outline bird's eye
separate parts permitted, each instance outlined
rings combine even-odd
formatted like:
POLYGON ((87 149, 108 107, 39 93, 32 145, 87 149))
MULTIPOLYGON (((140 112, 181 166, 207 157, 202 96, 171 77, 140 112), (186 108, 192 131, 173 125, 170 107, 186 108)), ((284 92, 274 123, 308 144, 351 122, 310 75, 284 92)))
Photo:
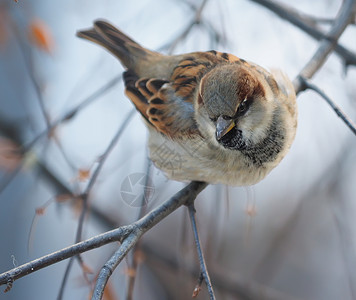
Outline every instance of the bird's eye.
POLYGON ((210 117, 210 120, 214 122, 216 122, 218 118, 216 117, 210 117))
POLYGON ((245 101, 243 102, 239 105, 239 112, 244 112, 247 108, 246 102, 245 101))
POLYGON ((239 106, 238 108, 238 112, 236 112, 240 115, 244 114, 248 109, 250 104, 250 103, 249 99, 245 99, 239 106))

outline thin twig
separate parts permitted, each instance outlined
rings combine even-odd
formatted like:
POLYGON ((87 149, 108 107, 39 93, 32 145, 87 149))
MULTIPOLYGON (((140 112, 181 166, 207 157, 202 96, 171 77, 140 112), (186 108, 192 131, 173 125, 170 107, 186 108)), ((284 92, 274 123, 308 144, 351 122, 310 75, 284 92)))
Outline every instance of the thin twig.
POLYGON ((134 239, 131 234, 134 233, 140 236, 146 232, 162 220, 188 201, 191 201, 208 185, 203 182, 192 182, 178 192, 171 198, 134 223, 126 226, 123 226, 96 236, 81 242, 55 252, 34 260, 22 265, 0 274, 0 285, 5 285, 9 282, 13 282, 16 280, 43 268, 79 254, 94 249, 112 242, 118 241, 123 242, 130 236, 131 246, 132 248, 134 239))
POLYGON ((190 23, 183 29, 181 33, 172 40, 159 48, 159 50, 162 50, 168 48, 168 53, 171 54, 179 43, 185 39, 194 26, 201 24, 202 18, 202 13, 208 1, 209 0, 203 0, 200 6, 196 8, 196 11, 194 16, 190 23))
POLYGON ((195 298, 199 292, 200 286, 202 281, 201 278, 203 278, 206 284, 208 291, 210 299, 212 300, 216 299, 214 293, 214 292, 208 271, 207 269, 205 260, 203 252, 202 252, 200 239, 196 222, 195 215, 196 211, 195 210, 194 203, 192 203, 188 205, 189 214, 195 241, 200 267, 200 273, 198 282, 198 286, 195 289, 193 294, 195 298))
MULTIPOLYGON (((265 7, 273 12, 281 18, 288 21, 302 30, 314 38, 318 40, 327 39, 332 40, 332 37, 325 33, 320 29, 312 24, 310 20, 304 16, 304 15, 293 8, 288 6, 287 4, 283 4, 276 1, 270 0, 249 0, 259 4, 265 7)), ((337 43, 335 46, 335 51, 344 61, 345 67, 352 65, 356 65, 356 53, 352 52, 341 45, 337 43)))
MULTIPOLYGON (((138 255, 140 248, 140 241, 138 241, 136 245, 133 247, 131 257, 132 260, 129 266, 130 270, 129 275, 127 286, 127 291, 126 300, 133 300, 133 295, 138 265, 138 255)), ((137 219, 142 218, 145 214, 147 205, 146 201, 150 196, 151 190, 147 188, 151 185, 150 182, 151 161, 147 157, 146 175, 146 179, 143 187, 143 191, 141 199, 141 203, 140 208, 137 219)))
POLYGON ((353 133, 354 134, 356 135, 356 125, 331 98, 326 95, 324 91, 314 84, 309 80, 303 77, 300 77, 302 84, 306 87, 304 88, 310 89, 314 91, 320 95, 330 106, 334 111, 343 121, 350 129, 353 133))
POLYGON ((193 201, 196 197, 207 185, 207 183, 201 182, 194 182, 194 181, 178 192, 170 199, 133 224, 135 229, 130 234, 122 243, 120 247, 103 267, 100 272, 96 282, 93 295, 91 300, 97 300, 102 299, 103 293, 107 282, 112 273, 128 252, 137 242, 142 235, 159 222, 178 208, 189 201, 193 201))
MULTIPOLYGON (((49 128, 47 128, 35 137, 33 140, 22 147, 22 154, 25 154, 31 150, 35 144, 39 141, 55 128, 61 124, 72 119, 76 114, 95 100, 107 92, 119 82, 122 76, 121 74, 115 77, 97 90, 92 94, 86 98, 75 107, 71 109, 61 117, 53 122, 51 124, 49 128)), ((0 195, 3 191, 7 187, 20 171, 22 168, 24 163, 24 159, 19 164, 16 169, 12 171, 7 173, 4 179, 0 181, 0 195)))
MULTIPOLYGON (((226 273, 226 270, 219 270, 212 265, 209 272, 215 287, 233 295, 238 295, 242 300, 257 299, 263 296, 265 300, 296 300, 296 298, 290 296, 266 286, 261 285, 251 280, 247 280, 234 272, 234 275, 226 273)), ((150 259, 161 264, 166 268, 172 269, 176 271, 179 269, 184 271, 184 274, 194 279, 199 270, 192 266, 188 268, 181 269, 182 265, 175 259, 167 253, 163 253, 154 249, 144 243, 140 246, 148 260, 147 263, 150 264, 150 259)), ((39 174, 52 186, 56 189, 59 194, 71 194, 71 191, 68 186, 53 174, 53 172, 40 162, 38 164, 39 174)), ((117 218, 110 218, 94 205, 90 206, 90 212, 94 218, 98 221, 105 227, 109 229, 121 226, 121 224, 117 218)))
POLYGON ((119 241, 125 238, 128 234, 132 232, 134 225, 129 225, 127 226, 123 226, 96 236, 81 242, 52 253, 31 261, 27 263, 0 274, 0 285, 8 284, 6 283, 11 280, 14 281, 27 275, 46 267, 76 255, 102 246, 114 242, 119 241))
MULTIPOLYGON (((81 198, 83 204, 81 212, 78 223, 78 227, 76 233, 75 243, 77 243, 82 239, 82 235, 84 220, 88 210, 88 198, 92 188, 97 180, 98 177, 106 160, 117 143, 129 122, 134 115, 136 111, 132 109, 128 114, 121 125, 105 151, 101 156, 99 163, 93 174, 90 179, 85 190, 79 198, 81 198)), ((62 281, 58 296, 57 297, 58 300, 62 299, 64 290, 73 262, 74 256, 69 261, 66 268, 62 281)), ((83 266, 83 262, 81 256, 76 256, 79 260, 80 265, 83 266)))

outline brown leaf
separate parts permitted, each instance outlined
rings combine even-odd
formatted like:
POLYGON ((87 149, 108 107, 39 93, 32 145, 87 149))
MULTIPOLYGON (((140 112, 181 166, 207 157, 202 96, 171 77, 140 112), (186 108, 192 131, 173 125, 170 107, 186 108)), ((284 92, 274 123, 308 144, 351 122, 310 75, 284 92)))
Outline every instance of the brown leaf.
POLYGON ((48 53, 52 53, 54 48, 54 40, 51 32, 48 26, 43 21, 38 19, 35 19, 30 22, 29 29, 29 34, 30 40, 35 46, 44 51, 48 53))
POLYGON ((35 213, 36 211, 36 215, 44 215, 46 208, 47 207, 38 207, 40 208, 36 208, 35 213))
POLYGON ((201 290, 201 286, 197 285, 193 291, 192 298, 196 298, 199 294, 201 290))
POLYGON ((88 179, 90 176, 90 169, 80 169, 79 168, 78 173, 77 179, 80 181, 84 181, 88 180, 88 179))

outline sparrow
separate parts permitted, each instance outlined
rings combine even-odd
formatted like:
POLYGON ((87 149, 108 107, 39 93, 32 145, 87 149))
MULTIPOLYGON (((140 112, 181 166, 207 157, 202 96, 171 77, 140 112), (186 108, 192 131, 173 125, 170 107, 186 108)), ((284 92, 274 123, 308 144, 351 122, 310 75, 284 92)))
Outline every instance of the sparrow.
POLYGON ((216 51, 198 52, 176 55, 166 55, 146 49, 115 27, 104 20, 96 20, 92 28, 76 32, 78 37, 86 39, 102 46, 119 59, 126 70, 123 75, 125 86, 125 92, 145 121, 149 132, 148 145, 151 159, 155 165, 165 173, 168 178, 179 181, 201 181, 214 184, 222 184, 236 186, 244 186, 256 184, 278 165, 290 148, 295 136, 297 124, 296 95, 291 81, 280 71, 268 71, 258 65, 230 54, 216 51))

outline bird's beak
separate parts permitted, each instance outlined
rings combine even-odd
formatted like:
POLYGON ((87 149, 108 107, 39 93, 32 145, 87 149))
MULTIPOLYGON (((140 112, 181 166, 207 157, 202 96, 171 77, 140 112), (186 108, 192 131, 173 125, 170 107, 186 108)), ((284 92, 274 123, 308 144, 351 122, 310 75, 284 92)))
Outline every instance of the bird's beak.
POLYGON ((235 125, 235 121, 232 119, 225 119, 221 116, 219 116, 216 126, 216 138, 218 141, 232 129, 233 129, 235 125))

